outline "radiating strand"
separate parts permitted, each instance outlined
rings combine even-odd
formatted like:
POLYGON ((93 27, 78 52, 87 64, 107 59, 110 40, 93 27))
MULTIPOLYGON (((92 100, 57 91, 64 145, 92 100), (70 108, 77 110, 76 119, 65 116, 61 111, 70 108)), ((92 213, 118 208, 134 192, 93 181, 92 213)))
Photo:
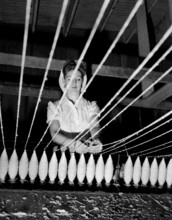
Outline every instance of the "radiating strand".
POLYGON ((172 157, 172 154, 167 154, 163 155, 158 155, 146 156, 149 158, 156 158, 154 157, 159 158, 163 158, 172 157))
MULTIPOLYGON (((169 72, 171 72, 172 71, 172 67, 171 67, 163 74, 153 83, 148 87, 138 96, 130 103, 128 104, 130 105, 127 105, 124 109, 111 120, 107 123, 110 124, 114 119, 115 118, 117 118, 115 117, 122 113, 127 109, 128 109, 128 107, 130 106, 142 96, 150 89, 156 84, 160 81, 161 81, 162 78, 169 74, 169 72)), ((114 149, 115 150, 120 147, 120 146, 114 149)), ((103 128, 108 125, 106 124, 103 128)))
MULTIPOLYGON (((131 88, 126 92, 124 96, 119 99, 117 103, 115 103, 109 111, 102 117, 100 121, 106 116, 121 102, 135 87, 149 75, 160 63, 161 62, 165 59, 168 54, 172 51, 172 46, 157 60, 151 68, 147 71, 146 72, 131 88)), ((110 145, 114 143, 116 143, 116 140, 115 142, 104 144, 104 146, 106 146, 110 145)))
POLYGON ((22 52, 21 69, 20 76, 19 89, 18 98, 17 107, 17 111, 16 126, 15 137, 14 144, 14 148, 16 147, 16 143, 18 134, 18 130, 19 116, 20 107, 21 99, 22 85, 23 81, 24 69, 26 53, 27 43, 29 27, 30 14, 31 8, 31 4, 32 0, 27 0, 26 7, 25 25, 24 33, 23 48, 22 52))
MULTIPOLYGON (((119 140, 120 141, 116 143, 106 149, 102 150, 101 153, 103 153, 108 150, 113 149, 117 146, 122 143, 124 143, 125 139, 124 141, 124 137, 123 139, 119 140)), ((103 144, 103 147, 107 146, 103 144)), ((119 146, 124 146, 125 144, 121 145, 119 146)))
MULTIPOLYGON (((172 132, 172 129, 168 130, 168 131, 161 134, 152 138, 138 144, 128 148, 126 149, 129 150, 134 149, 139 146, 149 142, 153 140, 157 139, 171 132, 172 132)), ((140 153, 142 151, 139 151, 139 152, 131 154, 131 155, 135 155, 140 153)), ((117 149, 122 147, 126 145, 122 145, 116 148, 114 149, 117 150, 117 149)), ((110 151, 106 151, 106 153, 108 152, 110 151)), ((103 153, 105 153, 104 151, 103 153)))
POLYGON ((5 141, 4 137, 3 126, 2 114, 2 110, 1 106, 2 108, 1 101, 0 99, 0 123, 2 136, 2 140, 4 149, 5 149, 5 141))
POLYGON ((165 148, 157 149, 159 147, 158 145, 156 149, 157 150, 154 150, 150 152, 142 154, 141 156, 154 153, 155 152, 159 152, 159 151, 167 149, 172 147, 172 145, 168 145, 170 146, 163 147, 165 148))
MULTIPOLYGON (((165 34, 161 39, 159 42, 149 54, 144 60, 140 66, 139 64, 139 66, 129 78, 126 82, 125 84, 127 85, 128 84, 127 81, 132 81, 129 79, 133 79, 136 76, 136 72, 138 73, 142 68, 148 61, 154 54, 159 48, 166 39, 168 38, 172 31, 172 25, 171 25, 167 32, 165 34), (139 71, 136 70, 140 69, 139 70, 139 71), (134 77, 133 76, 134 73, 134 77), (143 64, 144 62, 144 65, 143 64)), ((97 132, 93 135, 95 136, 96 135, 106 127, 120 115, 127 109, 144 94, 151 88, 153 87, 151 86, 152 87, 149 86, 144 92, 144 93, 139 96, 130 103, 121 111, 106 124, 97 132)), ((110 105, 110 104, 114 98, 113 98, 106 104, 109 105, 110 105)), ((118 93, 119 96, 119 92, 117 92, 114 96, 116 99, 118 93)), ((164 76, 162 78, 162 75, 159 81, 158 79, 158 83, 164 76)), ((169 72, 164 75, 166 75, 171 71, 171 67, 169 72)), ((124 86, 123 86, 119 89, 121 90, 122 87, 124 88, 124 86)))
MULTIPOLYGON (((142 0, 138 0, 136 4, 131 12, 128 17, 124 24, 120 30, 117 36, 114 40, 110 47, 103 58, 101 62, 98 66, 94 73, 93 73, 91 78, 87 84, 83 91, 77 100, 76 103, 77 104, 82 97, 86 90, 89 86, 93 80, 94 78, 97 74, 108 57, 109 55, 112 51, 116 45, 122 35, 129 24, 136 13, 138 9, 141 5, 143 2, 142 0)), ((59 131, 59 129, 54 135, 48 144, 49 145, 59 131)), ((66 120, 68 118, 72 111, 71 110, 65 119, 66 120)), ((78 137, 77 135, 72 141, 71 143, 73 143, 78 137)), ((89 125, 93 122, 95 121, 93 120, 92 120, 89 125)), ((99 115, 100 115, 102 111, 101 111, 99 115)), ((108 106, 107 104, 106 109, 108 106)), ((103 112, 105 110, 104 108, 103 112)))
POLYGON ((63 22, 63 21, 67 7, 69 0, 64 0, 63 3, 61 11, 59 18, 59 19, 56 31, 54 38, 54 39, 50 53, 46 68, 44 75, 44 76, 40 90, 36 105, 34 113, 31 124, 27 139, 26 141, 25 148, 26 149, 28 142, 29 138, 30 138, 33 125, 35 119, 39 104, 41 101, 41 97, 44 87, 45 83, 47 79, 48 72, 52 61, 53 57, 57 42, 59 38, 60 33, 63 22))
MULTIPOLYGON (((101 114, 111 103, 114 99, 115 96, 115 98, 119 95, 119 91, 121 92, 124 87, 136 76, 143 67, 155 53, 160 47, 167 38, 168 38, 172 31, 172 25, 171 25, 161 39, 156 45, 153 49, 143 61, 139 66, 133 73, 120 89, 117 92, 112 98, 105 106, 101 111, 99 114, 101 114)), ((106 127, 120 115, 129 107, 143 95, 142 93, 140 96, 139 96, 130 103, 121 111, 107 123, 92 136, 95 136, 106 127)), ((148 87, 144 92, 144 94, 151 88, 153 87, 148 87)), ((90 124, 97 119, 95 117, 90 123, 90 124)), ((104 116, 103 116, 95 125, 99 123, 102 119, 104 116)), ((164 76, 160 78, 159 82, 164 76)), ((87 141, 91 139, 89 137, 89 139, 87 141)), ((82 138, 83 136, 79 137, 82 138)), ((165 74, 166 75, 169 73, 165 74)), ((90 130, 92 129, 91 127, 90 130)))
MULTIPOLYGON (((84 93, 90 85, 93 80, 103 65, 114 48, 118 42, 124 32, 128 26, 135 15, 139 8, 143 2, 142 0, 138 0, 128 17, 127 19, 120 30, 110 47, 103 58, 93 74, 92 75, 91 79, 90 80, 84 89, 84 90, 83 94, 84 93)), ((120 91, 119 92, 120 94, 120 91)))
MULTIPOLYGON (((133 148, 135 148, 144 144, 150 142, 159 138, 171 132, 172 132, 172 129, 169 130, 163 133, 152 138, 142 142, 138 144, 133 146, 133 148)), ((120 145, 119 148, 121 147, 120 145)))
MULTIPOLYGON (((121 147, 130 143, 137 140, 142 137, 152 132, 157 129, 170 122, 171 120, 172 122, 172 119, 168 120, 157 126, 150 130, 146 132, 141 135, 134 138, 129 141, 125 142, 126 143, 119 146, 121 147)), ((106 152, 106 151, 111 149, 115 147, 117 145, 112 145, 114 146, 109 147, 106 149, 102 151, 102 153, 106 152)), ((119 143, 120 144, 122 141, 119 143)), ((105 146, 107 145, 102 145, 105 146)))
MULTIPOLYGON (((172 141, 168 141, 170 142, 167 142, 163 144, 153 147, 153 149, 155 149, 159 147, 164 146, 164 145, 172 142, 172 141)), ((111 154, 119 154, 125 151, 126 150, 120 150, 122 151, 118 151, 111 154)), ((164 147, 163 149, 159 149, 162 150, 170 147, 171 145, 167 147, 164 147)), ((132 149, 130 148, 126 149, 128 150, 132 149)), ((157 150, 153 151, 155 152, 159 151, 157 150)), ((143 155, 144 154, 140 155, 143 156, 143 155)), ((147 148, 147 150, 148 150, 148 149, 147 148)), ((145 151, 146 151, 146 150, 145 149, 145 151)), ((130 156, 131 156, 131 155, 130 154, 130 156)))
MULTIPOLYGON (((172 110, 171 110, 164 115, 159 118, 143 128, 131 134, 124 138, 122 138, 124 139, 120 141, 123 142, 135 136, 136 135, 137 135, 147 129, 151 127, 159 122, 163 120, 172 114, 172 110)), ((114 145, 111 147, 115 146, 117 145, 114 145)))
MULTIPOLYGON (((89 37, 81 54, 79 58, 75 68, 66 89, 61 98, 58 106, 60 106, 61 103, 67 92, 67 91, 71 84, 76 74, 78 69, 81 64, 88 49, 94 36, 97 29, 99 25, 107 7, 110 1, 111 0, 105 0, 103 4, 96 20, 89 37)), ((55 113, 53 118, 52 116, 52 118, 49 124, 49 125, 45 131, 39 142, 35 148, 36 149, 39 145, 43 138, 47 132, 49 127, 53 120, 55 116, 55 113)), ((46 148, 47 148, 53 139, 53 137, 47 145, 46 148)), ((60 128, 59 129, 54 136, 59 132, 60 128)))
MULTIPOLYGON (((146 153, 145 152, 153 150, 158 148, 159 147, 169 144, 171 144, 172 142, 172 141, 169 141, 162 144, 158 145, 157 145, 153 147, 151 147, 148 149, 146 149, 136 153, 132 153, 131 156, 136 155, 139 153, 139 156, 145 155, 142 153, 146 153)), ((163 149, 164 149, 164 148, 163 147, 163 149)))
MULTIPOLYGON (((135 87, 147 76, 152 72, 154 68, 158 66, 160 62, 164 60, 167 55, 171 52, 172 48, 172 45, 158 60, 139 80, 131 87, 133 88, 130 88, 126 94, 113 106, 112 107, 99 121, 99 122, 106 116, 121 102, 135 87)), ((107 146, 111 144, 116 143, 117 141, 111 143, 105 144, 102 146, 107 146)), ((106 150, 112 148, 113 148, 114 145, 112 146, 111 147, 106 149, 106 150)), ((122 142, 122 139, 118 140, 119 141, 117 142, 122 142)), ((122 145, 123 147, 126 143, 122 145)), ((140 137, 135 138, 137 139, 140 137)), ((132 141, 131 139, 130 143, 132 141)))

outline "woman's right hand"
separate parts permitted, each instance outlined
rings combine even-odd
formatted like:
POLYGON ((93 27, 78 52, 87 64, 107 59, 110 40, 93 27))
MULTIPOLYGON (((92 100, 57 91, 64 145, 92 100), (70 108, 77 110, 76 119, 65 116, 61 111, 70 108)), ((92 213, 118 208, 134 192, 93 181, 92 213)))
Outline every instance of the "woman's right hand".
POLYGON ((87 145, 86 145, 82 142, 79 140, 78 139, 75 143, 75 151, 80 154, 88 153, 87 152, 87 145))

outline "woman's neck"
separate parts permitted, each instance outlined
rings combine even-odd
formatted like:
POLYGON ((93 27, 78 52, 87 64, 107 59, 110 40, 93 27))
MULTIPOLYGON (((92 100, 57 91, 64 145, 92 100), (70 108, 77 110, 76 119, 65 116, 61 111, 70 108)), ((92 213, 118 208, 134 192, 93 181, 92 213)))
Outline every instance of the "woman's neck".
POLYGON ((67 98, 73 102, 73 103, 77 103, 76 102, 79 97, 79 94, 73 93, 68 93, 67 96, 67 98))

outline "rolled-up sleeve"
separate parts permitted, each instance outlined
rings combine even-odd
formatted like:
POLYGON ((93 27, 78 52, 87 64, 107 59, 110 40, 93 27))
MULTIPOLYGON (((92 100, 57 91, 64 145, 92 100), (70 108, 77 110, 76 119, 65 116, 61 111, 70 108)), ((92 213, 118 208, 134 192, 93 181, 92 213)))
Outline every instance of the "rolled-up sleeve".
POLYGON ((50 101, 49 103, 48 101, 47 114, 47 121, 45 122, 49 123, 53 120, 59 120, 59 112, 57 106, 58 105, 56 105, 50 101))

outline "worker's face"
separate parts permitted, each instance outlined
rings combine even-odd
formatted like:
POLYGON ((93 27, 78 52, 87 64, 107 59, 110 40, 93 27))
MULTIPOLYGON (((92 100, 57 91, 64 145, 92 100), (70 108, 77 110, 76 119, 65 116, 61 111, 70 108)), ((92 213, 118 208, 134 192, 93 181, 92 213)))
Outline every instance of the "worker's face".
MULTIPOLYGON (((75 92, 80 93, 81 91, 82 83, 83 81, 82 76, 80 72, 81 71, 77 71, 72 81, 68 90, 68 91, 73 92, 75 92)), ((66 74, 65 81, 65 87, 67 87, 69 82, 70 82, 70 80, 74 71, 72 70, 71 70, 66 74)))

